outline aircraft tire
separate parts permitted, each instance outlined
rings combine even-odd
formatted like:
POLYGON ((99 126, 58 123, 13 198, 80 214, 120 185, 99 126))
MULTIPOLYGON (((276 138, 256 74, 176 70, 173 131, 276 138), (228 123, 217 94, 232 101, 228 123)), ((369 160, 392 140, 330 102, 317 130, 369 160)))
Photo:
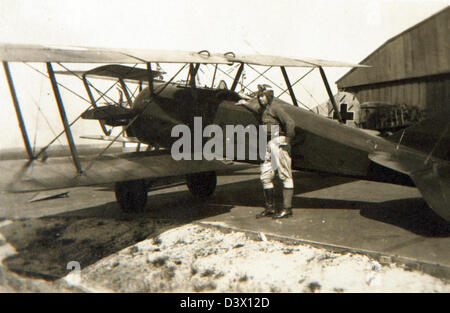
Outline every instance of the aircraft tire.
POLYGON ((145 180, 132 180, 134 181, 116 182, 115 187, 115 191, 116 199, 122 211, 129 213, 134 213, 143 212, 145 206, 147 201, 147 190, 148 192, 147 184, 145 180))
POLYGON ((206 198, 212 195, 216 189, 217 181, 217 177, 215 172, 211 171, 212 172, 207 172, 191 174, 187 175, 186 183, 191 194, 198 198, 206 198))

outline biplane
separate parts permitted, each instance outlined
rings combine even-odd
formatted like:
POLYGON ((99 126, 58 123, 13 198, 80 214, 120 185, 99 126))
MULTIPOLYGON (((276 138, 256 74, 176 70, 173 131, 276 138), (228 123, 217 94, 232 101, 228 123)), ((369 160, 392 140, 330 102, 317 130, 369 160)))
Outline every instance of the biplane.
POLYGON ((124 211, 139 212, 146 206, 148 189, 152 181, 166 177, 185 176, 191 194, 200 197, 207 197, 215 191, 216 177, 222 173, 244 169, 246 164, 257 164, 260 160, 241 159, 237 162, 224 158, 226 151, 220 156, 212 159, 174 160, 169 151, 176 138, 171 136, 172 127, 182 124, 192 128, 195 117, 201 117, 204 125, 215 124, 223 128, 227 125, 259 125, 259 118, 249 109, 235 104, 243 97, 236 89, 245 67, 261 66, 280 69, 291 103, 275 98, 289 115, 295 125, 295 136, 292 143, 292 169, 323 172, 362 179, 417 187, 430 207, 444 219, 450 220, 450 190, 448 113, 433 116, 417 124, 385 137, 360 129, 347 126, 337 107, 323 67, 359 67, 364 65, 324 60, 261 55, 240 55, 230 52, 222 54, 205 51, 194 52, 92 48, 62 48, 33 45, 1 44, 0 52, 28 159, 17 171, 15 178, 7 188, 12 192, 25 192, 114 183, 117 202, 124 211), (70 150, 70 157, 45 158, 45 151, 55 140, 35 153, 31 147, 9 67, 9 62, 41 62, 45 63, 64 130, 70 150), (109 141, 108 147, 93 155, 79 155, 70 126, 79 119, 68 120, 56 77, 57 73, 76 75, 84 85, 89 99, 89 107, 79 117, 98 121, 103 135, 87 136, 87 138, 109 141), (318 70, 339 121, 332 120, 300 107, 293 88, 300 79, 291 84, 287 68, 304 67, 318 70), (121 87, 127 101, 100 106, 93 94, 92 77, 113 80, 121 87), (236 70, 229 89, 223 84, 214 88, 215 75, 220 66, 236 65, 236 70), (109 153, 108 149, 113 143, 121 141, 149 145, 146 151, 109 153), (215 66, 211 87, 197 85, 196 77, 202 66, 215 66), (156 66, 165 63, 180 64, 181 68, 169 80, 161 80, 162 73, 156 66), (104 65, 85 71, 71 71, 64 63, 96 63, 104 65), (139 84, 139 94, 133 98, 128 87, 130 83, 139 84), (176 77, 185 68, 189 75, 183 83, 175 82, 176 77), (112 136, 110 127, 122 127, 120 133, 112 136), (55 63, 64 68, 64 72, 55 72, 52 67, 55 63))

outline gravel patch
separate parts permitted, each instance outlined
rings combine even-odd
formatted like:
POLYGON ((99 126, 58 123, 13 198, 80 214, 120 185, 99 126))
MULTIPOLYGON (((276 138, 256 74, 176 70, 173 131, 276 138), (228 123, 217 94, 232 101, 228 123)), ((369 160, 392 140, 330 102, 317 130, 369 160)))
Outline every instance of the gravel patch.
POLYGON ((341 254, 305 245, 294 245, 272 240, 255 240, 248 238, 246 234, 239 232, 224 233, 216 229, 199 225, 188 224, 165 232, 155 238, 145 240, 105 258, 83 269, 81 273, 81 284, 92 290, 108 290, 118 292, 329 292, 337 293, 346 292, 450 292, 450 285, 445 281, 420 272, 409 271, 394 264, 383 265, 366 256, 351 253, 341 254))

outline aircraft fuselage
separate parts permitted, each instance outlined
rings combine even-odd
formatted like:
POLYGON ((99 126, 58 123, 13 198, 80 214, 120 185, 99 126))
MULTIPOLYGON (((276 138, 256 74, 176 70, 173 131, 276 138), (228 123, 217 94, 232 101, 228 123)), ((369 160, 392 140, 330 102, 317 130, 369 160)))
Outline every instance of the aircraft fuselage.
MULTIPOLYGON (((273 100, 279 102, 292 118, 296 126, 296 136, 292 142, 292 165, 294 169, 310 170, 360 178, 364 179, 408 185, 414 185, 408 176, 376 164, 369 159, 368 155, 381 147, 385 150, 394 149, 393 144, 384 139, 338 123, 325 117, 307 111, 278 99, 273 100), (333 140, 328 139, 320 134, 336 134, 333 140), (306 123, 312 131, 305 131, 303 127, 306 123)), ((187 125, 194 134, 194 117, 202 117, 202 127, 213 124, 221 127, 224 135, 223 156, 227 155, 227 140, 226 125, 241 125, 245 128, 250 125, 254 125, 258 128, 260 123, 257 114, 242 106, 236 105, 240 98, 237 93, 227 90, 221 90, 205 88, 198 88, 194 90, 188 87, 173 85, 169 85, 162 93, 155 97, 150 95, 149 88, 145 89, 139 94, 134 103, 134 109, 142 113, 129 131, 142 142, 150 144, 156 144, 170 150, 173 143, 180 138, 171 136, 173 127, 182 124, 187 125)), ((258 163, 262 160, 258 151, 254 151, 258 157, 257 161, 249 158, 251 151, 259 148, 247 139, 245 149, 245 160, 237 159, 238 146, 236 147, 237 141, 234 137, 234 159, 240 161, 258 163)))

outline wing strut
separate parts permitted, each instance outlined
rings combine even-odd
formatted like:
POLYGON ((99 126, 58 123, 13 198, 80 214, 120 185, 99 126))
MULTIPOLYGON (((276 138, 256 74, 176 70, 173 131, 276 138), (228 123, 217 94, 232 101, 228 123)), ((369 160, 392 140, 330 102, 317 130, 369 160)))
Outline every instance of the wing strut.
POLYGON ((298 107, 298 104, 296 99, 295 94, 294 92, 285 68, 284 66, 280 66, 281 71, 284 78, 286 84, 288 88, 293 104, 298 107))
POLYGON ((260 78, 261 76, 265 78, 264 74, 268 72, 272 67, 271 65, 270 67, 269 67, 261 73, 258 73, 258 76, 251 81, 251 82, 244 86, 243 87, 244 90, 247 89, 251 90, 248 87, 254 82, 260 78))
MULTIPOLYGON (((304 78, 312 72, 315 68, 311 68, 308 72, 298 79, 292 84, 291 83, 291 87, 293 87, 298 83, 304 78)), ((284 89, 277 97, 278 98, 282 96, 280 95, 283 95, 287 90, 288 92, 288 89, 284 89)), ((303 88, 307 91, 304 87, 303 88)), ((310 109, 309 109, 310 111, 312 110, 310 109)))
POLYGON ((238 83, 243 71, 244 67, 244 63, 241 63, 241 64, 237 72, 232 85, 230 89, 231 91, 235 91, 236 87, 237 87, 238 83))
POLYGON ((319 65, 319 70, 321 75, 328 94, 329 98, 336 113, 339 121, 341 123, 345 123, 343 120, 339 110, 336 103, 327 79, 324 71, 322 67, 320 66, 319 65))
POLYGON ((188 82, 190 86, 191 92, 192 97, 194 101, 194 116, 202 116, 202 112, 198 99, 198 94, 196 88, 196 76, 198 72, 200 65, 201 64, 196 64, 190 63, 189 66, 189 77, 188 82))
MULTIPOLYGON (((97 108, 97 106, 96 101, 93 95, 87 80, 86 78, 86 74, 83 74, 82 77, 83 82, 89 98, 93 107, 97 108)), ((109 136, 111 133, 112 132, 107 130, 104 122, 103 121, 99 121, 100 124, 103 132, 106 136, 109 136)))
POLYGON ((147 62, 146 64, 148 73, 148 80, 150 92, 152 95, 154 92, 153 76, 152 71, 151 62, 147 62))
POLYGON ((211 86, 210 88, 213 88, 214 86, 214 84, 215 80, 218 67, 218 63, 217 65, 216 63, 213 76, 211 86))
MULTIPOLYGON (((247 64, 250 68, 261 76, 263 77, 275 86, 281 90, 285 89, 265 75, 263 74, 268 71, 267 70, 262 73, 252 66, 247 64)), ((312 112, 315 112, 305 104, 298 100, 296 100, 298 105, 298 103, 299 103, 307 109, 312 112)), ((298 80, 297 81, 297 82, 292 85, 290 86, 292 86, 299 82, 302 79, 298 80)), ((284 92, 277 97, 278 99, 284 92)), ((303 78, 305 76, 304 74, 303 78)))
MULTIPOLYGON (((119 137, 125 132, 126 132, 129 127, 141 116, 141 113, 135 116, 126 126, 122 127, 122 129, 104 149, 86 166, 85 171, 88 171, 93 165, 103 154, 110 146, 116 142, 119 137)), ((155 93, 150 95, 151 97, 150 99, 162 93, 166 88, 178 75, 186 66, 186 63, 185 65, 184 64, 179 70, 176 74, 172 76, 172 78, 159 88, 155 93)), ((145 111, 145 110, 151 102, 150 100, 144 108, 143 108, 141 112, 145 111)))
MULTIPOLYGON (((128 103, 128 105, 131 109, 132 105, 132 101, 133 102, 129 92, 127 86, 125 82, 121 77, 119 80, 119 81, 124 93, 125 93, 126 98, 128 103)), ((118 104, 121 105, 121 103, 118 104)))
POLYGON ((33 160, 34 158, 28 135, 19 104, 14 85, 10 71, 8 63, 5 61, 3 61, 3 67, 5 72, 9 87, 14 106, 19 125, 24 143, 28 156, 29 160, 33 160))
POLYGON ((73 138, 70 127, 64 107, 59 89, 56 80, 54 72, 51 63, 47 61, 47 69, 52 86, 55 98, 66 135, 69 145, 71 153, 72 158, 75 166, 79 174, 83 173, 75 144, 73 138))
POLYGON ((190 85, 190 86, 193 90, 196 88, 196 84, 195 82, 196 76, 198 72, 200 64, 196 64, 194 67, 194 64, 190 63, 189 72, 189 77, 188 81, 190 85))
MULTIPOLYGON (((96 91, 101 96, 95 101, 97 102, 100 98, 104 98, 106 102, 110 101, 117 105, 119 105, 116 101, 107 95, 106 93, 114 87, 118 82, 119 81, 117 81, 110 86, 105 92, 102 92, 87 80, 86 80, 88 85, 96 91)), ((62 64, 58 62, 57 64, 63 68, 74 76, 83 81, 82 76, 75 72, 69 69, 62 64)), ((75 92, 58 82, 57 83, 58 85, 64 88, 75 95, 79 97, 88 103, 90 103, 90 101, 85 99, 75 92)), ((30 66, 32 68, 43 75, 48 78, 48 75, 46 75, 37 70, 30 66)), ((83 74, 89 75, 89 73, 85 73, 83 74)), ((55 74, 59 74, 56 71, 55 74)))

